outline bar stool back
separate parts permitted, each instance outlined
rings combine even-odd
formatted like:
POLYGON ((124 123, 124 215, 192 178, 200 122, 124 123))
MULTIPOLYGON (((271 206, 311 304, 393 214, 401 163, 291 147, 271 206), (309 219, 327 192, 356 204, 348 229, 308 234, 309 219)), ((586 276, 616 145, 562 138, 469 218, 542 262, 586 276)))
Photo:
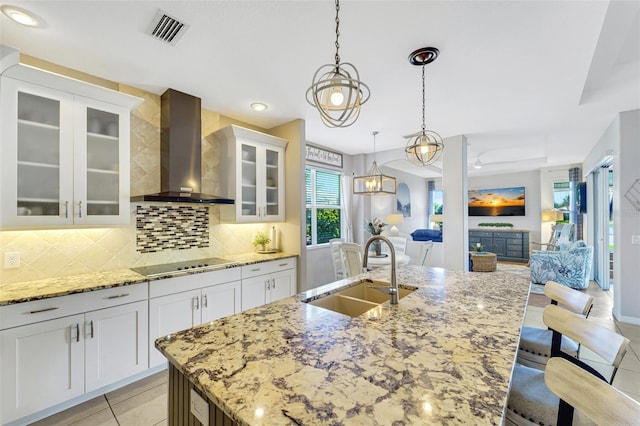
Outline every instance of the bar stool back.
MULTIPOLYGON (((546 363, 550 357, 551 353, 552 330, 526 326, 521 330, 517 362, 523 365, 544 370, 546 363)), ((545 296, 551 299, 553 304, 558 304, 587 318, 593 305, 594 298, 580 291, 569 288, 553 281, 548 281, 545 286, 544 291, 545 296)), ((562 351, 577 358, 579 350, 579 344, 565 336, 562 339, 562 351)))

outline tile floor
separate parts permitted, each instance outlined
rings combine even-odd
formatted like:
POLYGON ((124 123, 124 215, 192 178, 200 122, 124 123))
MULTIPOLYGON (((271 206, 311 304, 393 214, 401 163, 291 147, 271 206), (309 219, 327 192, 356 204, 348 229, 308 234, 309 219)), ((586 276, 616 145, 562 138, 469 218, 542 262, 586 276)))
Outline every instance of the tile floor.
MULTIPOLYGON (((123 426, 154 426, 167 424, 167 375, 164 371, 117 390, 101 396, 35 423, 39 426, 45 425, 106 426, 118 425, 123 426)), ((595 297, 595 303, 589 318, 594 321, 622 334, 631 340, 631 345, 614 380, 613 385, 633 398, 640 402, 640 326, 617 323, 611 313, 613 301, 611 292, 602 292, 593 281, 587 291, 595 297)), ((543 307, 530 304, 528 308, 525 323, 529 325, 543 327, 542 316, 543 307)), ((584 349, 580 356, 606 375, 611 370, 602 363, 598 356, 584 349)))

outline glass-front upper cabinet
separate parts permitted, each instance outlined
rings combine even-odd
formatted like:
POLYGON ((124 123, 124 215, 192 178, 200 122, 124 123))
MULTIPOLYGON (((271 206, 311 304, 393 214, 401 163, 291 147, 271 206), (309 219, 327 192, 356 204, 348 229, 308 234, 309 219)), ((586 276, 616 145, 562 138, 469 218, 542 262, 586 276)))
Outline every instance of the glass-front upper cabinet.
POLYGON ((280 138, 232 125, 215 132, 215 136, 221 145, 221 176, 226 177, 223 181, 226 185, 226 196, 235 197, 235 205, 227 206, 221 206, 221 220, 229 222, 273 222, 285 220, 284 161, 287 141, 280 138))
POLYGON ((2 135, 0 150, 3 158, 0 173, 2 184, 0 227, 22 226, 34 227, 81 224, 116 224, 129 222, 129 108, 97 101, 63 91, 3 76, 0 80, 2 135))

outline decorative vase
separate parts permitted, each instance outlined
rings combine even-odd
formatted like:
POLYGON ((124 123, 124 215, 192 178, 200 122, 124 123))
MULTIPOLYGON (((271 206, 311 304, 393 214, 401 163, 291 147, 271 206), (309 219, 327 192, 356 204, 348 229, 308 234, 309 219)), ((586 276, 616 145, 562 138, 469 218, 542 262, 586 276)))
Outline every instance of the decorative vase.
POLYGON ((374 251, 376 256, 381 256, 382 252, 381 253, 382 248, 380 239, 372 242, 372 247, 373 245, 374 251))
POLYGON ((266 244, 261 244, 260 247, 260 251, 264 251, 262 252, 266 251, 266 244))

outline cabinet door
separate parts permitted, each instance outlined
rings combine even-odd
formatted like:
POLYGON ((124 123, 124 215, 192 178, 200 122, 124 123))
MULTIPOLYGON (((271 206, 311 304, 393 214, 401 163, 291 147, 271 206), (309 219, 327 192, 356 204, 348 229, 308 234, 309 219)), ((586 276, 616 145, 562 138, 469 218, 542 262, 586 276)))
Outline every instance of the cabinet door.
POLYGON ((130 218, 129 203, 130 188, 129 179, 129 111, 125 108, 87 99, 75 97, 75 157, 74 174, 75 178, 74 195, 74 222, 80 224, 109 224, 128 223, 130 218))
POLYGON ((0 363, 1 396, 0 423, 3 424, 84 394, 84 341, 81 330, 84 316, 80 314, 0 331, 0 363))
POLYGON ((267 280, 271 277, 264 275, 254 277, 245 279, 242 280, 241 301, 242 299, 241 305, 242 311, 243 311, 266 304, 266 291, 267 280))
POLYGON ((273 274, 268 285, 269 293, 269 297, 268 302, 273 302, 290 296, 294 294, 293 285, 295 281, 295 270, 293 269, 278 272, 273 274))
POLYGON ((155 340, 162 336, 166 336, 172 333, 190 328, 194 325, 200 322, 200 310, 195 308, 200 306, 200 290, 195 290, 154 298, 149 300, 149 359, 149 367, 153 368, 166 362, 166 358, 155 348, 155 340))
POLYGON ((1 81, 2 100, 1 104, 2 128, 1 156, 2 160, 2 226, 25 225, 63 225, 72 223, 73 217, 71 210, 73 199, 73 97, 61 92, 3 77, 1 81))
POLYGON ((147 300, 85 313, 85 375, 86 391, 89 392, 118 381, 148 369, 148 304, 147 300))
POLYGON ((241 200, 236 200, 237 218, 237 222, 259 222, 261 213, 259 181, 260 177, 258 169, 261 153, 255 144, 243 142, 237 144, 237 150, 236 157, 239 164, 236 165, 237 196, 241 200))
POLYGON ((493 243, 493 252, 498 256, 506 256, 507 246, 506 241, 507 243, 507 240, 502 238, 495 238, 494 236, 493 243))
POLYGON ((201 300, 202 309, 201 312, 201 322, 203 323, 211 321, 240 312, 241 308, 241 281, 235 281, 204 288, 202 289, 201 300))
POLYGON ((280 221, 284 220, 284 188, 285 184, 284 177, 284 149, 276 147, 266 147, 264 150, 264 186, 262 202, 263 206, 262 221, 280 221))

